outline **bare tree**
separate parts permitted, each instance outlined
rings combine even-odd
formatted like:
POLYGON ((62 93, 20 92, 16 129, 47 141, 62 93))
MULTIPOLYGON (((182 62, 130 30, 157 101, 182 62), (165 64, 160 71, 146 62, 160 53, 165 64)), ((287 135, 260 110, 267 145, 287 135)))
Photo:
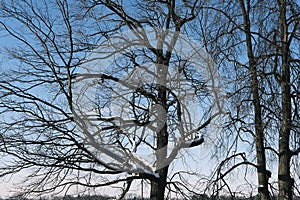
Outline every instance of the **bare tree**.
POLYGON ((299 137, 297 117, 299 115, 297 107, 298 102, 293 94, 298 93, 298 80, 297 82, 299 71, 298 52, 294 52, 293 48, 299 44, 299 18, 294 16, 299 15, 299 6, 296 2, 290 1, 278 1, 279 13, 279 48, 279 56, 278 65, 281 65, 279 73, 280 73, 278 82, 280 85, 282 95, 281 96, 281 121, 282 121, 279 133, 279 165, 278 169, 279 189, 279 199, 292 199, 294 193, 293 189, 295 185, 295 181, 291 174, 291 160, 293 156, 298 156, 300 148, 297 140, 291 140, 291 138, 299 137), (291 105, 293 101, 295 105, 291 105))
POLYGON ((40 194, 48 192, 68 191, 71 186, 80 186, 91 188, 123 184, 119 198, 123 198, 135 180, 148 180, 151 186, 150 199, 162 199, 172 193, 186 197, 186 192, 196 193, 198 188, 188 184, 187 178, 198 173, 190 171, 169 172, 169 167, 185 148, 197 146, 203 143, 206 129, 222 112, 220 84, 214 64, 211 59, 196 41, 189 38, 190 33, 188 24, 195 20, 201 9, 200 1, 135 1, 125 2, 104 0, 75 2, 61 1, 22 1, 6 0, 1 2, 1 31, 13 45, 2 49, 11 61, 3 63, 0 88, 1 135, 1 156, 12 158, 11 164, 7 163, 1 169, 2 176, 28 170, 29 174, 25 182, 25 192, 40 194))
POLYGON ((226 134, 233 139, 224 141, 224 137, 218 142, 220 147, 227 143, 228 153, 217 171, 217 180, 222 183, 220 189, 226 187, 231 192, 231 188, 224 178, 233 171, 242 166, 251 166, 257 169, 258 179, 258 191, 262 199, 270 199, 270 194, 273 190, 273 195, 278 194, 280 199, 292 199, 295 180, 290 177, 295 175, 291 170, 291 155, 297 155, 299 146, 297 140, 298 136, 297 132, 298 126, 296 121, 297 111, 297 100, 291 95, 297 93, 297 87, 298 81, 295 81, 299 70, 295 68, 298 64, 297 59, 299 55, 293 50, 298 44, 298 38, 299 26, 296 18, 299 6, 295 1, 262 2, 258 1, 238 1, 240 2, 217 3, 213 6, 207 7, 208 12, 217 17, 208 24, 204 24, 199 32, 205 37, 209 52, 213 54, 227 78, 230 90, 228 95, 232 101, 231 118, 231 124, 226 134), (274 159, 279 161, 277 177, 271 174, 267 166, 271 166, 274 159), (250 152, 240 152, 239 143, 249 147, 250 152), (255 148, 256 154, 250 153, 255 148), (271 177, 275 182, 269 182, 271 177))

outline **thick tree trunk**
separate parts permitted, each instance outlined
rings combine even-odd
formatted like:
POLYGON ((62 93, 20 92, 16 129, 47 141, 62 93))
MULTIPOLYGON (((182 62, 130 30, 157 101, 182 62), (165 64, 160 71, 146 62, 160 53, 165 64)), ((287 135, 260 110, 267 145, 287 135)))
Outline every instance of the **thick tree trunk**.
POLYGON ((164 200, 164 195, 166 186, 168 170, 168 166, 165 167, 161 169, 157 170, 158 175, 159 173, 159 179, 158 177, 157 181, 151 181, 151 185, 150 198, 152 200, 164 200))
MULTIPOLYGON (((156 159, 156 166, 157 170, 156 171, 159 175, 159 179, 151 181, 151 185, 150 198, 154 200, 163 200, 167 181, 168 169, 168 164, 166 167, 167 149, 168 141, 169 137, 167 123, 167 99, 166 80, 168 72, 168 64, 169 60, 162 57, 157 59, 157 68, 158 76, 157 81, 158 99, 160 104, 163 109, 158 111, 158 115, 162 124, 162 126, 158 125, 156 140, 157 145, 156 146, 157 150, 156 159), (166 117, 164 118, 161 117, 166 117)), ((159 43, 158 49, 162 49, 162 43, 159 43)))
POLYGON ((282 122, 281 129, 279 133, 279 164, 278 169, 279 191, 279 200, 289 200, 293 198, 293 190, 292 192, 293 184, 293 180, 290 176, 290 167, 291 153, 289 149, 290 136, 291 126, 291 98, 290 73, 289 56, 288 33, 288 28, 286 16, 286 0, 281 0, 279 4, 280 13, 280 17, 279 22, 280 22, 281 42, 282 67, 281 75, 282 75, 281 81, 282 103, 282 122))
POLYGON ((261 200, 270 200, 270 197, 268 189, 268 178, 266 167, 266 160, 264 142, 264 134, 261 109, 259 91, 259 85, 257 75, 257 71, 255 59, 253 52, 251 37, 251 32, 249 14, 248 10, 246 10, 245 5, 243 0, 240 0, 240 5, 242 10, 244 21, 245 33, 246 35, 247 53, 249 61, 249 66, 251 78, 251 91, 253 98, 253 102, 255 118, 255 134, 256 132, 255 138, 257 162, 258 182, 259 187, 258 190, 261 200))
POLYGON ((167 156, 167 148, 163 148, 168 145, 168 136, 167 127, 165 123, 165 126, 159 132, 157 136, 157 148, 159 153, 156 155, 157 159, 157 163, 156 167, 157 167, 156 173, 158 173, 159 177, 158 179, 154 180, 151 181, 151 185, 150 198, 152 200, 163 200, 167 181, 168 170, 168 166, 165 166, 165 160, 167 156))

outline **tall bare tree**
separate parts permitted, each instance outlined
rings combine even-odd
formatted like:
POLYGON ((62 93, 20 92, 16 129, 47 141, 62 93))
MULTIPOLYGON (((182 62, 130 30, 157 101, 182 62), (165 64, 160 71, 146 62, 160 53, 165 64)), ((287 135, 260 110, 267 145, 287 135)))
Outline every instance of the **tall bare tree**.
POLYGON ((295 17, 299 15, 299 5, 293 1, 277 1, 279 9, 279 34, 278 38, 279 58, 278 65, 281 65, 279 73, 280 73, 280 78, 278 82, 280 84, 281 92, 281 113, 282 121, 279 133, 279 165, 278 169, 279 189, 279 199, 292 199, 294 193, 293 189, 295 186, 295 181, 291 174, 291 169, 292 165, 291 161, 293 156, 297 156, 300 151, 298 140, 291 140, 292 138, 299 137, 297 117, 299 114, 297 107, 298 102, 293 94, 299 95, 297 90, 298 85, 299 63, 298 61, 299 53, 294 51, 295 46, 299 44, 299 17, 295 17), (291 105, 293 101, 295 105, 291 105))
POLYGON ((187 25, 196 19, 201 9, 200 1, 131 1, 89 0, 78 2, 60 1, 22 1, 6 0, 1 2, 1 24, 3 37, 12 44, 1 49, 10 61, 3 63, 0 88, 1 135, 1 156, 12 158, 11 164, 7 163, 1 169, 1 175, 7 175, 26 170, 30 173, 26 180, 25 192, 39 194, 56 191, 66 191, 73 186, 81 186, 89 188, 124 184, 119 197, 123 198, 135 181, 144 180, 151 184, 150 197, 154 199, 163 199, 173 194, 186 197, 187 193, 197 193, 197 188, 188 182, 189 175, 197 175, 196 171, 187 171, 169 172, 169 167, 181 153, 182 149, 200 145, 204 142, 203 134, 209 125, 222 111, 221 97, 219 91, 220 83, 213 77, 218 77, 211 59, 196 41, 189 38, 190 32, 187 25))
MULTIPOLYGON (((297 131, 298 127, 296 118, 298 110, 297 101, 292 94, 296 94, 298 81, 294 81, 299 72, 297 59, 299 55, 293 50, 298 44, 298 36, 299 28, 297 14, 299 5, 293 1, 262 2, 258 1, 241 1, 237 2, 217 2, 213 6, 207 7, 208 12, 216 16, 216 20, 212 20, 210 24, 204 25, 200 31, 204 38, 210 51, 218 61, 220 68, 224 68, 224 75, 228 77, 229 96, 232 101, 231 119, 232 125, 227 134, 232 138, 228 144, 228 153, 218 169, 218 180, 225 183, 221 188, 230 187, 223 178, 242 165, 256 167, 258 176, 258 189, 261 199, 270 199, 270 194, 273 190, 273 195, 278 194, 280 199, 292 199, 295 180, 290 177, 295 175, 291 161, 292 155, 298 155, 299 145, 296 138, 298 137, 297 131), (270 172, 268 168, 274 159, 278 159, 278 177, 270 172), (249 152, 240 151, 239 144, 243 144, 251 149, 249 152), (278 183, 278 187, 270 182, 270 177, 278 183), (256 148, 256 153, 251 155, 252 148, 256 148)), ((224 146, 224 136, 219 143, 224 146)))

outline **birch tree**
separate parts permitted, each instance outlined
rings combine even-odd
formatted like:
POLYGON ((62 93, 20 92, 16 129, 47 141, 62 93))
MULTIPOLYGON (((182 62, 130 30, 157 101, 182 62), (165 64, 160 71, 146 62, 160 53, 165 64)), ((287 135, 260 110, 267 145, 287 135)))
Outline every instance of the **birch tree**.
POLYGON ((209 50, 218 61, 220 68, 224 68, 224 74, 227 78, 229 90, 228 96, 232 101, 232 107, 230 116, 232 125, 225 135, 231 139, 224 141, 224 136, 220 138, 219 144, 228 144, 227 154, 217 171, 217 191, 225 187, 231 192, 230 184, 224 178, 242 166, 246 166, 256 169, 258 178, 257 189, 261 199, 270 199, 270 195, 278 195, 279 199, 292 199, 296 188, 292 186, 299 182, 291 177, 297 177, 294 166, 297 161, 293 161, 293 156, 297 156, 299 152, 298 135, 297 130, 298 102, 293 94, 297 94, 298 60, 299 55, 294 49, 298 44, 298 38, 299 28, 297 14, 299 6, 295 1, 262 2, 258 1, 241 1, 237 2, 220 2, 206 9, 217 18, 200 30, 204 30, 209 50), (240 150, 239 143, 248 147, 248 151, 240 150), (273 160, 279 161, 278 165, 274 164, 273 160), (270 171, 273 165, 273 175, 270 171), (274 170, 275 165, 278 169, 274 170))

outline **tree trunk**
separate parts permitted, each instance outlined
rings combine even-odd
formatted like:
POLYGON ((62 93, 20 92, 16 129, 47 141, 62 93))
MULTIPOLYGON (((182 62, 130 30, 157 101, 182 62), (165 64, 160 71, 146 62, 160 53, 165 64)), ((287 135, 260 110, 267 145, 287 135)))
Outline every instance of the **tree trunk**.
POLYGON ((279 22, 280 22, 281 44, 282 66, 281 76, 282 75, 281 81, 282 103, 282 122, 281 129, 279 133, 279 164, 278 169, 279 191, 279 200, 289 200, 293 198, 293 193, 292 189, 293 185, 293 181, 290 175, 290 167, 291 153, 289 149, 290 136, 291 126, 291 98, 290 73, 289 56, 288 33, 288 28, 286 16, 286 0, 281 0, 279 4, 280 13, 280 17, 279 22))
MULTIPOLYGON (((158 117, 165 117, 165 119, 161 118, 163 126, 158 125, 159 130, 157 130, 156 143, 157 143, 156 147, 159 153, 156 154, 156 171, 159 175, 159 178, 156 180, 152 180, 151 183, 150 199, 157 200, 163 200, 167 181, 168 170, 168 166, 165 162, 167 157, 167 148, 169 136, 168 132, 167 119, 167 97, 166 82, 168 71, 168 66, 169 60, 162 56, 157 58, 157 67, 156 65, 158 75, 157 82, 157 86, 158 94, 157 92, 158 99, 160 104, 163 109, 158 111, 158 117)), ((162 49, 162 41, 158 41, 158 49, 162 49)))
POLYGON ((151 181, 151 185, 150 198, 152 200, 164 200, 164 195, 166 186, 168 170, 168 166, 165 167, 161 169, 157 170, 158 175, 159 173, 159 179, 158 177, 157 181, 151 181))
POLYGON ((163 200, 167 181, 168 170, 168 166, 164 166, 166 157, 167 157, 167 148, 163 148, 168 145, 168 137, 167 126, 165 123, 165 126, 159 132, 157 136, 157 148, 160 152, 156 155, 157 159, 157 168, 156 173, 160 174, 159 175, 159 178, 155 180, 151 180, 151 184, 150 199, 153 200, 163 200))
POLYGON ((259 91, 259 85, 257 75, 257 71, 256 64, 253 52, 251 37, 251 32, 249 14, 249 8, 246 9, 243 0, 240 0, 240 4, 242 11, 244 20, 244 24, 246 37, 247 50, 247 54, 249 62, 249 66, 251 78, 251 92, 253 97, 253 101, 255 120, 255 140, 256 150, 257 162, 258 182, 259 188, 258 186, 258 191, 260 195, 260 200, 270 200, 270 197, 268 189, 268 178, 266 167, 266 160, 264 142, 264 133, 263 126, 261 109, 259 91))

